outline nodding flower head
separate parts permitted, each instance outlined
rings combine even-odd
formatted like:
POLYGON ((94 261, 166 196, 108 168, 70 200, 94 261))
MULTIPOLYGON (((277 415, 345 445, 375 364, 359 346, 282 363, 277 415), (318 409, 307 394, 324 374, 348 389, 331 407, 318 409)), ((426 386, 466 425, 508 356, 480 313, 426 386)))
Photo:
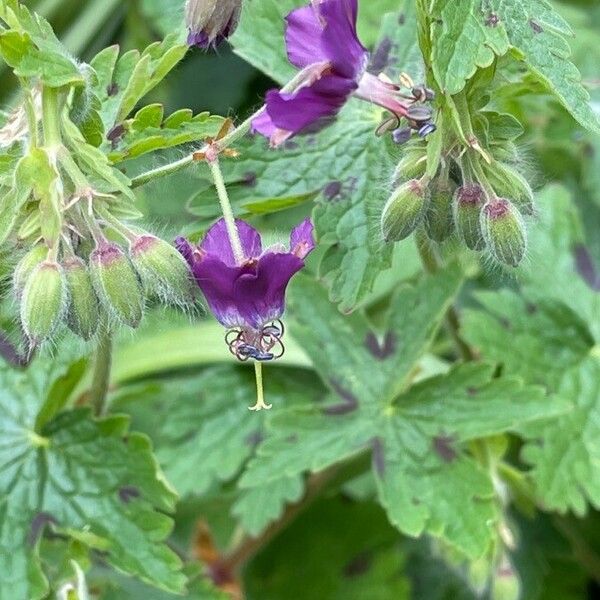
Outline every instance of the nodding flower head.
POLYGON ((207 49, 212 46, 216 46, 233 34, 239 22, 242 4, 242 0, 187 0, 186 7, 186 23, 189 31, 188 40, 189 45, 207 49))
POLYGON ((422 99, 416 97, 408 99, 400 93, 400 87, 391 82, 367 72, 369 53, 357 37, 357 0, 312 0, 310 4, 292 11, 287 17, 286 40, 287 51, 290 62, 301 70, 297 80, 298 84, 295 90, 289 93, 277 90, 270 90, 266 96, 266 108, 253 122, 253 130, 269 138, 272 146, 276 146, 303 130, 324 124, 334 117, 352 95, 383 107, 392 113, 398 120, 405 116, 411 125, 427 134, 423 128, 424 122, 415 123, 409 112, 410 105, 422 99))
MULTIPOLYGON (((307 219, 291 232, 289 251, 279 244, 263 250, 260 234, 248 224, 240 220, 236 221, 244 256, 243 262, 238 262, 233 253, 225 221, 221 219, 209 229, 199 246, 193 246, 183 238, 176 238, 176 246, 188 263, 198 285, 202 291, 211 310, 219 322, 230 330, 226 339, 231 351, 241 360, 252 358, 259 360, 269 360, 277 357, 271 350, 280 345, 283 327, 279 321, 284 312, 286 288, 293 275, 304 267, 304 260, 315 247, 312 223, 307 219)), ((280 354, 284 351, 281 345, 280 354)))

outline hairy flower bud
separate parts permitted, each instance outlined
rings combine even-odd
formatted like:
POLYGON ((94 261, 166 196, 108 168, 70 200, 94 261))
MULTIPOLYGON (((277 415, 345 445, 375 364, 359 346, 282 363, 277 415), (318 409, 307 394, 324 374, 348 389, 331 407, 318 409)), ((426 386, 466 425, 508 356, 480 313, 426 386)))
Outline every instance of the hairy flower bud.
POLYGON ((194 299, 194 286, 189 268, 182 256, 173 246, 163 240, 151 235, 146 234, 139 237, 133 242, 130 248, 130 256, 134 266, 137 271, 148 294, 156 295, 163 301, 180 305, 190 305, 194 299))
POLYGON ((496 162, 486 170, 486 174, 497 195, 501 197, 511 198, 512 202, 523 215, 532 215, 535 211, 535 207, 534 194, 530 184, 517 169, 510 165, 504 163, 496 162))
POLYGON ((67 303, 67 294, 63 269, 56 262, 44 261, 34 268, 26 282, 21 301, 20 314, 24 331, 33 346, 37 346, 50 337, 62 319, 67 303))
POLYGON ((18 264, 13 275, 13 286, 15 297, 20 299, 23 293, 26 284, 31 274, 36 267, 45 260, 48 254, 48 247, 43 244, 35 246, 25 254, 18 264))
POLYGON ((483 190, 479 184, 473 183, 467 183, 457 189, 454 198, 454 221, 459 234, 466 246, 472 250, 478 251, 485 248, 485 240, 482 233, 480 219, 482 208, 485 202, 485 195, 483 190))
POLYGON ((381 221, 382 234, 386 241, 399 241, 409 236, 422 221, 429 202, 429 194, 428 189, 421 181, 413 179, 400 186, 390 197, 383 210, 381 221))
POLYGON ((143 316, 144 298, 142 287, 138 277, 129 259, 118 245, 112 243, 104 242, 93 251, 90 256, 90 269, 93 285, 98 297, 109 313, 120 322, 133 328, 138 326, 143 316))
POLYGON ((99 304, 86 263, 80 257, 71 257, 64 262, 63 267, 66 277, 67 287, 69 294, 68 327, 77 335, 85 340, 90 340, 96 333, 99 323, 99 304))
POLYGON ((393 178, 394 184, 396 185, 408 180, 422 177, 424 175, 427 165, 426 156, 422 148, 408 150, 406 151, 396 167, 393 178))
POLYGON ((431 199, 425 217, 424 225, 426 233, 430 239, 437 242, 441 242, 448 238, 454 231, 453 208, 453 201, 456 185, 452 181, 436 178, 430 185, 431 199))
POLYGON ((525 227, 521 216, 511 202, 502 198, 497 198, 486 204, 482 212, 481 219, 482 227, 487 244, 492 255, 499 262, 515 267, 520 263, 524 256, 527 248, 527 239, 525 227))
POLYGON ((189 31, 188 44, 194 46, 205 48, 216 45, 233 34, 239 22, 242 4, 242 0, 187 0, 186 7, 186 23, 189 31))

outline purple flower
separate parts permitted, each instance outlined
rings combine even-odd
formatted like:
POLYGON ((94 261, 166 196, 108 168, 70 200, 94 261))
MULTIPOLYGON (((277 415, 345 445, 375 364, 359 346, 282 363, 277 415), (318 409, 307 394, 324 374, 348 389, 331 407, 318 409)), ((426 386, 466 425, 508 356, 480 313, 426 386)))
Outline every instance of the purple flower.
POLYGON ((312 223, 307 219, 291 232, 289 251, 278 244, 263 251, 260 234, 248 224, 240 220, 236 222, 245 258, 241 264, 236 261, 227 232, 225 221, 221 219, 209 229, 200 245, 195 247, 182 237, 176 239, 176 246, 187 261, 198 285, 201 289, 212 312, 220 323, 230 329, 237 328, 242 331, 261 333, 268 324, 279 319, 284 313, 286 288, 292 276, 303 268, 305 259, 315 246, 312 223))
POLYGON ((216 46, 233 34, 239 22, 242 4, 242 0, 187 0, 186 7, 186 21, 189 33, 188 38, 188 45, 207 49, 212 46, 216 46))
POLYGON ((266 108, 253 122, 253 130, 269 138, 272 146, 277 146, 290 137, 314 125, 318 126, 334 117, 352 95, 384 107, 399 118, 408 116, 408 106, 402 102, 399 87, 366 71, 369 53, 359 40, 357 34, 357 0, 312 0, 310 5, 292 11, 287 17, 286 42, 288 57, 291 63, 300 69, 299 84, 295 91, 288 93, 271 89, 266 96, 266 108))

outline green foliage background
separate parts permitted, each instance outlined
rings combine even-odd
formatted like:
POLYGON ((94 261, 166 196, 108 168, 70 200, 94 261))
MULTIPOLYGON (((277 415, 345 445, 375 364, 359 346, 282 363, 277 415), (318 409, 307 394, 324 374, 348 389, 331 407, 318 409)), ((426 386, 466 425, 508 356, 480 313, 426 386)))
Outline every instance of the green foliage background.
MULTIPOLYGON (((55 598, 72 583, 74 598, 221 600, 230 597, 257 600, 406 600, 467 599, 581 600, 600 597, 600 140, 597 133, 600 110, 600 4, 596 1, 490 0, 483 3, 516 25, 507 32, 477 28, 481 0, 438 0, 435 9, 442 16, 432 52, 434 77, 452 95, 493 62, 523 59, 488 86, 494 110, 515 116, 524 128, 517 140, 520 164, 535 183, 538 212, 529 222, 529 249, 525 263, 512 273, 485 262, 451 242, 441 248, 446 267, 426 275, 413 238, 385 247, 375 233, 402 147, 390 149, 375 133, 382 111, 352 99, 332 127, 282 150, 268 150, 263 139, 249 138, 239 144, 240 158, 223 163, 235 213, 250 219, 269 240, 278 240, 304 216, 313 215, 320 246, 289 293, 287 352, 282 362, 266 369, 266 392, 274 410, 260 415, 245 410, 255 400, 252 370, 234 363, 223 342, 223 331, 211 317, 151 306, 139 330, 120 334, 113 357, 109 416, 95 421, 85 405, 94 348, 66 335, 23 370, 0 360, 0 600, 55 598), (471 363, 459 358, 443 323, 450 307, 458 309, 463 337, 477 356, 471 363), (531 19, 538 19, 550 33, 541 42, 531 36, 531 19), (339 198, 327 198, 322 191, 331 182, 342 183, 339 198)), ((186 155, 193 143, 217 132, 223 119, 176 110, 244 118, 260 104, 263 92, 293 75, 282 44, 283 16, 297 0, 248 0, 238 33, 215 53, 190 52, 165 79, 140 92, 106 99, 104 79, 97 86, 105 130, 126 116, 134 120, 121 145, 104 152, 124 173, 117 183, 186 155)), ((47 18, 70 53, 88 62, 106 46, 118 43, 123 53, 182 30, 182 0, 38 0, 24 3, 47 18)), ((135 189, 135 206, 147 226, 169 241, 180 231, 196 239, 220 213, 208 171, 199 165, 135 189)), ((423 78, 417 39, 416 0, 360 0, 360 34, 371 48, 392 38, 393 68, 423 78)), ((18 340, 14 302, 6 290, 0 309, 1 339, 18 340)), ((0 62, 0 101, 8 110, 19 98, 17 81, 6 64, 0 62)), ((15 258, 2 254, 0 275, 9 275, 15 258)), ((101 73, 110 60, 104 55, 91 64, 101 73)), ((162 55, 147 72, 156 74, 162 55)))

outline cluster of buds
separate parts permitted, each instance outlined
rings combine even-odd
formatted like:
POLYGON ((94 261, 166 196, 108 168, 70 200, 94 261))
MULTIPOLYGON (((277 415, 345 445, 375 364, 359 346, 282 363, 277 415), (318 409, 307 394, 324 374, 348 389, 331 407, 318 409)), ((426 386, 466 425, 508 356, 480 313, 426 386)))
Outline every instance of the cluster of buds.
POLYGON ((471 150, 466 150, 476 156, 446 156, 434 178, 426 175, 427 156, 425 147, 421 142, 408 145, 396 169, 394 180, 395 189, 384 207, 381 219, 382 235, 387 242, 395 242, 405 238, 421 227, 432 242, 441 243, 453 236, 459 239, 465 246, 474 251, 488 253, 495 262, 516 268, 525 256, 527 248, 527 234, 523 217, 534 214, 534 196, 530 185, 513 164, 488 157, 471 150))
POLYGON ((180 255, 170 244, 148 233, 132 234, 126 249, 100 234, 100 224, 93 245, 80 238, 77 244, 65 243, 58 256, 44 243, 37 244, 24 255, 13 272, 13 291, 19 303, 22 326, 32 348, 51 338, 64 324, 83 340, 93 339, 101 326, 123 325, 134 328, 140 324, 147 301, 152 299, 181 306, 190 306, 194 300, 194 290, 187 265, 180 255))

